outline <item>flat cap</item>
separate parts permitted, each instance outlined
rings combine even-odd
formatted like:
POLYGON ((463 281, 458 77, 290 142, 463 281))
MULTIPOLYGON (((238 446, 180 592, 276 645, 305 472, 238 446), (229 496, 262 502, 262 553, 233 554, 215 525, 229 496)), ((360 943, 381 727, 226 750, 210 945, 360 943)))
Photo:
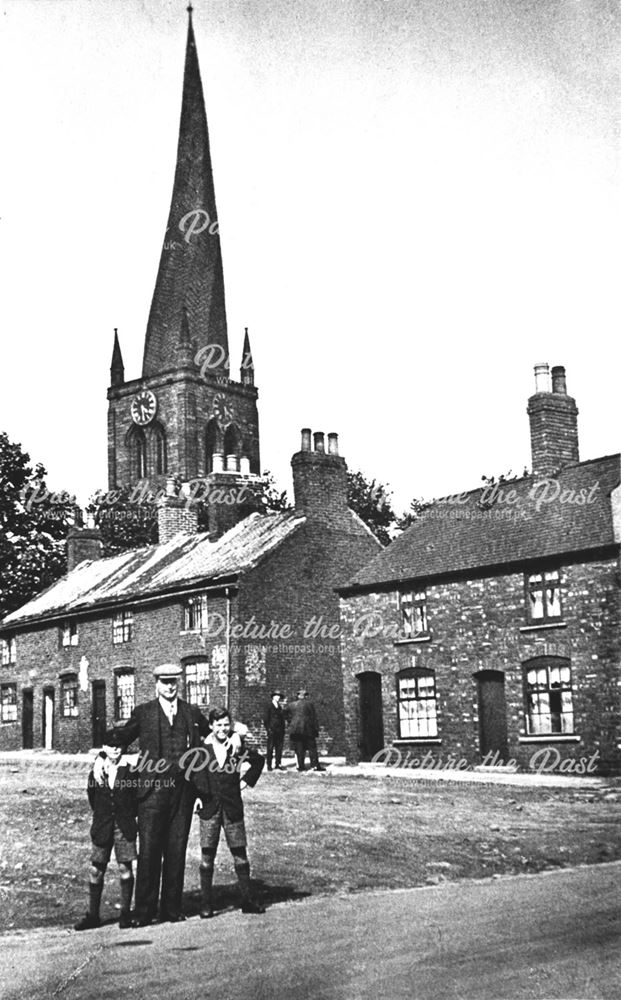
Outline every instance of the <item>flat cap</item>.
POLYGON ((168 663, 157 666, 153 669, 153 675, 156 679, 160 679, 164 677, 173 677, 177 678, 181 676, 183 672, 181 666, 177 664, 168 663))
POLYGON ((297 695, 300 696, 306 696, 308 693, 307 689, 301 688, 299 690, 298 688, 297 695))

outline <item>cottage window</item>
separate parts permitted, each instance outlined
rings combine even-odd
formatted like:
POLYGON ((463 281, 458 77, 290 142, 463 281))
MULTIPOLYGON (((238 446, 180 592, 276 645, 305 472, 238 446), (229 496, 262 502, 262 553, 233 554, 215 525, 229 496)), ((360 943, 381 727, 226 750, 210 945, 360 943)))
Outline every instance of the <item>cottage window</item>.
POLYGON ((61 644, 63 647, 78 646, 78 627, 77 622, 67 622, 62 626, 61 633, 61 644))
POLYGON ((0 723, 9 723, 17 721, 17 684, 2 684, 0 687, 0 723))
POLYGON ((432 737, 437 736, 437 704, 434 672, 413 668, 399 672, 397 680, 399 735, 401 739, 432 737))
POLYGON ((205 709, 209 706, 209 662, 205 660, 198 660, 198 661, 187 663, 185 667, 185 691, 186 699, 189 703, 205 709))
POLYGON ((8 666, 14 664, 16 661, 16 641, 14 636, 2 639, 1 650, 2 666, 8 666))
POLYGON ((207 594, 200 594, 187 599, 184 606, 184 630, 189 631, 201 631, 207 627, 207 594))
POLYGON ((77 675, 66 675, 61 678, 61 716, 67 718, 74 718, 78 716, 78 680, 77 675))
POLYGON ((114 679, 115 685, 114 691, 115 707, 115 720, 120 721, 129 719, 135 706, 135 689, 134 676, 133 672, 117 672, 114 679))
POLYGON ((527 729, 529 735, 555 734, 570 734, 574 732, 574 722, 570 665, 568 660, 556 657, 543 657, 528 662, 524 667, 527 729))
POLYGON ((133 634, 133 611, 125 610, 119 613, 114 617, 113 624, 113 644, 119 644, 131 641, 133 634))
POLYGON ((527 579, 527 597, 530 619, 534 622, 543 622, 561 619, 560 570, 551 570, 529 575, 527 579))
POLYGON ((400 594, 401 621, 402 633, 405 638, 411 638, 428 633, 427 605, 426 590, 411 592, 400 594))

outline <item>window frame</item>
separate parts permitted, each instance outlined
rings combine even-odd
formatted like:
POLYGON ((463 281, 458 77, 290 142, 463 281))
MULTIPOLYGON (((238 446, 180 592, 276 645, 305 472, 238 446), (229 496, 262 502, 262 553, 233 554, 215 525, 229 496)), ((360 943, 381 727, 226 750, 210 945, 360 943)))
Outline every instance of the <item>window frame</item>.
POLYGON ((119 669, 114 671, 114 686, 113 693, 115 722, 124 722, 129 719, 136 705, 135 686, 135 671, 128 668, 126 669, 119 669), (123 681, 128 681, 131 680, 131 696, 122 690, 123 681))
POLYGON ((410 667, 399 671, 395 674, 397 703, 397 726, 400 740, 407 740, 418 741, 438 738, 438 696, 436 684, 436 671, 430 668, 420 667, 410 667), (426 708, 425 712, 417 712, 407 717, 402 711, 402 704, 423 704, 426 708), (415 696, 404 698, 401 689, 401 681, 414 681, 415 696), (420 694, 420 681, 431 679, 431 686, 426 688, 427 691, 431 690, 431 694, 420 694), (415 726, 417 730, 414 734, 410 733, 405 734, 404 729, 408 723, 415 726), (426 707, 433 702, 433 710, 431 714, 426 707), (427 728, 427 732, 421 732, 420 728, 427 728))
POLYGON ((203 592, 186 597, 183 603, 183 609, 182 632, 190 632, 199 633, 207 628, 208 618, 208 596, 207 592, 203 592), (192 624, 193 621, 200 620, 200 624, 192 624), (197 610, 199 613, 197 618, 197 610))
POLYGON ((17 660, 16 651, 16 635, 10 635, 8 636, 3 636, 1 642, 1 662, 2 666, 10 666, 15 665, 17 660))
POLYGON ((400 621, 400 635, 402 639, 413 640, 430 636, 428 613, 428 605, 427 588, 423 588, 399 591, 398 602, 400 621), (411 616, 408 629, 407 624, 406 609, 409 605, 411 616), (421 628, 415 631, 416 617, 420 620, 421 628))
POLYGON ((79 715, 79 684, 77 672, 69 674, 63 674, 60 678, 60 717, 66 719, 77 718, 79 715), (67 697, 70 693, 74 696, 71 698, 67 697))
POLYGON ((545 624, 555 624, 563 621, 562 576, 560 567, 547 567, 547 568, 526 572, 524 577, 525 595, 528 621, 530 625, 545 624), (558 595, 558 613, 550 613, 550 605, 554 603, 554 598, 550 599, 549 592, 555 588, 547 585, 549 582, 556 583, 556 588, 558 595), (537 617, 534 613, 534 603, 531 595, 536 593, 541 593, 541 602, 542 614, 537 617), (540 586, 535 585, 536 578, 540 578, 540 586), (551 576, 555 580, 548 581, 551 576))
POLYGON ((575 735, 575 715, 571 663, 570 658, 554 656, 541 656, 532 658, 522 664, 523 676, 525 730, 527 737, 544 737, 553 738, 575 735), (529 681, 529 673, 539 673, 546 670, 546 682, 543 686, 539 680, 529 681), (551 670, 558 670, 560 675, 557 683, 552 683, 550 675, 551 670), (563 683, 562 671, 567 671, 568 681, 563 683), (542 710, 545 705, 547 695, 547 711, 542 710), (564 719, 569 720, 569 728, 566 728, 567 723, 564 719), (564 701, 569 707, 562 708, 564 701), (547 727, 542 720, 548 719, 547 727), (554 723, 557 717, 558 721, 556 729, 554 723), (538 705, 535 711, 535 699, 538 705))
POLYGON ((75 620, 68 620, 60 626, 60 642, 61 648, 69 648, 78 646, 79 642, 79 633, 78 622, 75 620))
POLYGON ((132 609, 123 609, 113 616, 112 623, 112 645, 120 645, 132 641, 134 634, 134 617, 132 609))
POLYGON ((205 657, 188 660, 183 663, 185 692, 185 700, 201 709, 205 709, 209 707, 210 703, 209 699, 210 693, 210 662, 205 657), (204 667, 201 678, 198 678, 198 667, 204 667), (195 670, 197 678, 190 677, 188 672, 195 670), (206 698, 199 698, 201 691, 206 694, 206 698))
POLYGON ((0 684, 0 724, 13 724, 18 722, 18 707, 17 686, 17 682, 8 682, 0 684), (10 717, 6 717, 7 709, 12 710, 10 717), (6 694, 12 694, 13 698, 7 698, 6 694))

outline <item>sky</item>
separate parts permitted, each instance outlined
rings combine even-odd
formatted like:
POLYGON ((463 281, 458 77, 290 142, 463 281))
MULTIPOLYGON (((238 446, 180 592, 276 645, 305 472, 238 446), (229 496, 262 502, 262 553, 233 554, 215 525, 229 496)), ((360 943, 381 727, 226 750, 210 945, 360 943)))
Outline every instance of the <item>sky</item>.
MULTIPOLYGON (((390 485, 399 512, 414 498, 432 498, 476 487, 483 475, 518 473, 531 462, 526 401, 534 390, 534 364, 565 364, 569 391, 578 402, 581 459, 618 452, 619 359, 621 7, 610 0, 195 0, 194 24, 207 108, 223 257, 233 373, 241 355, 244 327, 249 327, 259 393, 262 463, 286 489, 301 427, 337 433, 349 467, 390 485)), ((0 0, 0 246, 2 361, 0 428, 47 468, 50 486, 75 493, 81 502, 107 483, 106 414, 113 329, 118 326, 127 379, 140 377, 147 320, 172 191, 187 27, 186 0, 0 0)))

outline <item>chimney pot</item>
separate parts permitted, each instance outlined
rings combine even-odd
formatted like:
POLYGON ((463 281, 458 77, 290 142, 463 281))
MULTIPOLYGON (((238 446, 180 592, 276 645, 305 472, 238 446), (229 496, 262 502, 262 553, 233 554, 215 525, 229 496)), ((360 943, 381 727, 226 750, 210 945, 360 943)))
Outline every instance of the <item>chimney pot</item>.
POLYGON ((539 363, 534 366, 535 382, 535 392, 537 393, 550 391, 549 375, 549 367, 548 363, 539 363))
POLYGON ((226 471, 238 471, 238 458, 236 454, 226 454, 226 471))
POLYGON ((314 433, 313 437, 314 439, 314 448, 315 452, 321 453, 325 453, 324 432, 319 431, 314 433))
POLYGON ((328 451, 330 455, 338 455, 338 433, 328 433, 328 451))
POLYGON ((246 456, 241 456, 239 463, 239 470, 242 475, 250 475, 250 459, 246 456))
POLYGON ((562 395, 567 395, 566 373, 564 366, 554 366, 552 369, 552 392, 562 395))
POLYGON ((212 458, 212 471, 215 473, 224 471, 224 455, 219 452, 214 452, 212 458))
POLYGON ((311 428, 303 428, 301 432, 301 451, 311 451, 311 428))

